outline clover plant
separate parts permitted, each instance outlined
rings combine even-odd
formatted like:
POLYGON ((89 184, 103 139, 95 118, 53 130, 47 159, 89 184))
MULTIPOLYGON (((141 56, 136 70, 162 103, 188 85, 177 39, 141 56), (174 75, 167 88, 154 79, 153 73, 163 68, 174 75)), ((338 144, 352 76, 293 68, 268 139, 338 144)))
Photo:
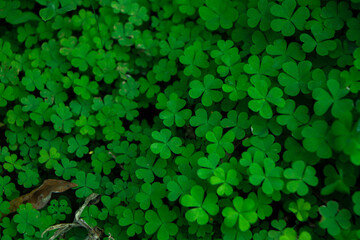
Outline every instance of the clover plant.
MULTIPOLYGON (((358 98, 360 87, 360 0, 254 0, 248 1, 226 0, 84 0, 80 1, 62 0, 0 0, 0 238, 5 240, 18 239, 50 239, 57 231, 44 231, 74 220, 75 214, 86 199, 94 193, 102 195, 82 210, 81 219, 91 229, 98 229, 102 234, 101 239, 170 239, 259 240, 360 239, 360 192, 358 188, 360 169, 360 102, 358 98), (52 194, 46 207, 35 209, 31 202, 17 206, 15 199, 33 191, 46 179, 62 179, 77 184, 72 190, 52 194)), ((86 239, 86 229, 67 231, 65 239, 86 239)))

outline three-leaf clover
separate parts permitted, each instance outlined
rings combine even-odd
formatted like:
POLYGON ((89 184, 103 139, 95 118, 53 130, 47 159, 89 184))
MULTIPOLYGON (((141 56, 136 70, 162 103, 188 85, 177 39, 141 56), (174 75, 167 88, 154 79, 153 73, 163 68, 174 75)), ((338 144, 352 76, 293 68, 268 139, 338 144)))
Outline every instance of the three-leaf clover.
POLYGON ((340 117, 342 114, 350 112, 353 106, 353 101, 350 99, 341 99, 346 96, 350 92, 344 88, 340 88, 340 84, 337 80, 333 79, 329 79, 327 82, 327 86, 329 90, 330 94, 322 88, 318 88, 314 89, 312 95, 316 102, 314 105, 314 110, 316 114, 320 116, 326 113, 328 109, 332 106, 331 109, 331 114, 335 117, 340 117))
POLYGON ((126 231, 127 235, 131 237, 135 236, 135 234, 140 234, 143 230, 143 225, 144 225, 146 221, 144 216, 144 212, 141 210, 134 210, 127 208, 123 211, 123 212, 121 216, 118 215, 119 223, 120 226, 129 226, 126 231))
POLYGON ((78 198, 83 198, 89 196, 93 191, 94 190, 99 188, 100 184, 97 179, 95 175, 91 173, 86 173, 83 171, 78 171, 76 174, 76 178, 73 182, 77 184, 78 185, 77 189, 75 193, 78 198))
POLYGON ((264 32, 270 29, 271 17, 270 13, 270 9, 273 3, 271 1, 269 4, 268 0, 259 0, 257 6, 257 8, 252 8, 248 9, 247 13, 248 19, 247 24, 248 22, 249 27, 254 28, 259 25, 260 30, 264 32))
POLYGON ((38 227, 40 222, 39 223, 40 217, 40 213, 35 209, 33 207, 30 203, 26 203, 26 204, 27 205, 21 204, 17 211, 19 213, 14 216, 14 222, 18 224, 17 227, 18 232, 22 234, 27 234, 25 235, 33 236, 35 233, 35 227, 38 227))
POLYGON ((255 112, 259 112, 260 115, 264 118, 268 119, 272 118, 273 114, 273 112, 270 103, 271 103, 279 107, 284 107, 285 105, 285 100, 282 98, 283 94, 282 90, 280 88, 276 87, 271 88, 269 92, 268 90, 269 88, 266 82, 266 81, 259 80, 255 81, 254 79, 254 86, 249 88, 248 91, 249 96, 253 99, 249 101, 248 105, 251 110, 255 112))
POLYGON ((311 71, 312 63, 309 61, 302 61, 297 64, 294 62, 287 62, 282 65, 282 68, 284 72, 280 73, 278 77, 278 80, 281 85, 285 87, 284 92, 290 96, 296 96, 298 95, 300 91, 305 94, 307 94, 310 92, 308 88, 308 82, 310 78, 311 74, 310 69, 311 71))
POLYGON ((295 26, 299 30, 303 30, 306 22, 310 15, 308 8, 304 7, 299 7, 296 9, 297 5, 296 0, 284 0, 281 5, 275 3, 270 9, 271 14, 279 18, 272 20, 271 25, 272 30, 276 32, 280 32, 281 30, 282 35, 286 37, 294 35, 295 31, 295 26))
POLYGON ((220 196, 229 196, 233 193, 233 189, 232 185, 236 187, 239 183, 241 179, 241 175, 238 175, 237 171, 233 169, 230 169, 226 171, 221 167, 219 167, 214 170, 213 175, 210 179, 210 183, 213 185, 217 185, 220 184, 220 185, 217 189, 217 194, 220 196))
POLYGON ((204 78, 203 82, 196 80, 190 82, 190 89, 189 93, 190 97, 195 99, 201 97, 201 101, 203 105, 207 107, 211 106, 213 102, 219 102, 222 100, 223 96, 222 92, 214 89, 221 89, 223 84, 223 82, 219 79, 210 74, 206 74, 204 78))
POLYGON ((294 193, 296 193, 295 192, 301 196, 305 196, 309 191, 309 189, 307 185, 312 186, 316 186, 318 183, 318 178, 314 175, 316 174, 316 170, 311 166, 306 166, 305 162, 301 160, 292 163, 292 168, 287 168, 284 172, 284 176, 285 178, 290 180, 286 185, 288 191, 294 193))
POLYGON ((73 115, 71 111, 69 109, 64 103, 59 103, 61 104, 56 105, 53 107, 56 112, 56 114, 51 115, 51 120, 54 124, 54 129, 57 131, 65 130, 65 133, 70 133, 75 124, 75 120, 71 119, 73 115))
POLYGON ((296 130, 299 126, 305 124, 309 121, 309 117, 308 113, 309 111, 307 107, 303 105, 301 105, 296 108, 295 103, 296 102, 291 99, 287 99, 286 102, 285 106, 282 108, 277 108, 277 112, 283 115, 277 116, 276 120, 279 124, 283 126, 286 125, 289 130, 292 131, 296 130))
POLYGON ((89 138, 79 134, 76 134, 75 138, 73 137, 68 140, 69 147, 68 148, 68 152, 71 153, 76 153, 76 156, 80 158, 81 158, 86 154, 89 152, 89 148, 86 146, 89 142, 90 141, 89 138))
POLYGON ((306 202, 302 197, 295 202, 291 202, 289 206, 289 210, 294 213, 299 221, 305 221, 307 220, 309 216, 309 212, 311 208, 311 204, 308 202, 306 202))
POLYGON ((256 186, 262 185, 262 189, 265 193, 269 195, 272 194, 276 189, 277 191, 282 190, 282 189, 284 185, 282 178, 283 169, 280 167, 276 166, 274 161, 270 158, 266 158, 265 157, 264 162, 262 167, 259 163, 252 163, 249 168, 250 175, 249 179, 250 183, 256 186))
POLYGON ((304 138, 303 143, 303 147, 304 145, 305 149, 311 152, 316 152, 317 156, 320 158, 330 158, 332 155, 332 151, 327 141, 328 128, 328 124, 323 120, 317 120, 313 122, 311 126, 307 126, 303 129, 301 133, 304 138))
POLYGON ((339 204, 335 201, 329 201, 326 206, 321 206, 319 207, 319 211, 322 217, 318 225, 322 228, 327 229, 328 233, 333 236, 339 235, 341 233, 341 229, 347 229, 351 227, 351 221, 350 223, 351 214, 349 210, 345 209, 343 209, 339 210, 339 204))
POLYGON ((144 179, 144 181, 148 183, 152 183, 154 181, 155 177, 155 176, 160 177, 164 177, 166 173, 166 169, 165 168, 167 164, 166 160, 161 158, 156 159, 156 155, 149 151, 146 156, 142 156, 136 159, 136 164, 141 167, 135 171, 136 177, 139 179, 144 179))
POLYGON ((180 59, 179 59, 182 64, 187 65, 184 70, 184 74, 187 76, 191 76, 198 78, 201 74, 201 70, 198 68, 207 68, 209 67, 208 56, 207 54, 203 52, 201 44, 201 42, 197 41, 194 44, 184 49, 184 55, 180 56, 180 59))
POLYGON ((222 117, 222 115, 217 111, 212 112, 208 118, 208 113, 204 108, 200 108, 195 111, 195 115, 190 118, 190 125, 196 127, 195 132, 196 136, 201 137, 203 137, 211 130, 216 126, 218 126, 222 117))
POLYGON ((168 240, 170 236, 174 236, 177 234, 178 230, 178 226, 174 223, 173 222, 177 217, 177 216, 176 212, 169 210, 168 206, 164 205, 157 209, 157 213, 153 210, 148 210, 145 214, 145 218, 147 222, 144 227, 146 233, 150 235, 155 234, 153 233, 157 232, 157 235, 156 235, 159 240, 168 240))
POLYGON ((228 227, 233 227, 238 221, 238 228, 242 231, 244 232, 250 229, 251 224, 253 224, 257 221, 258 217, 255 210, 255 203, 252 199, 248 198, 244 199, 244 198, 238 196, 233 199, 233 203, 234 207, 225 207, 222 212, 222 214, 225 218, 224 220, 224 224, 228 227))
POLYGON ((217 203, 219 198, 213 193, 208 193, 204 199, 205 193, 202 187, 198 185, 196 185, 191 188, 190 194, 185 195, 181 198, 180 202, 183 206, 188 207, 193 207, 185 213, 185 218, 190 222, 198 221, 196 222, 200 225, 206 225, 209 221, 209 215, 214 216, 219 212, 219 207, 217 203))
POLYGON ((213 153, 217 153, 218 154, 221 159, 225 156, 225 152, 230 153, 234 152, 234 147, 233 143, 235 136, 234 131, 230 131, 226 132, 223 136, 223 128, 219 126, 217 126, 213 128, 213 130, 206 133, 206 139, 213 144, 209 144, 206 149, 209 154, 213 153))
POLYGON ((46 163, 46 168, 50 169, 54 167, 60 158, 60 154, 55 147, 51 147, 48 151, 44 149, 40 150, 40 155, 39 159, 38 159, 40 163, 46 163))
POLYGON ((335 41, 330 39, 334 37, 335 32, 331 29, 323 27, 318 23, 316 23, 311 26, 311 31, 314 38, 308 34, 303 32, 300 36, 300 40, 303 42, 302 49, 307 53, 313 52, 315 48, 316 49, 316 53, 321 56, 325 56, 329 54, 329 52, 333 51, 336 49, 337 45, 335 41))
POLYGON ((216 153, 212 153, 207 156, 209 157, 202 157, 198 159, 198 164, 201 168, 198 169, 197 172, 198 177, 202 179, 206 179, 210 178, 213 174, 215 170, 219 163, 220 159, 219 155, 216 153))
POLYGON ((159 114, 160 119, 163 119, 163 122, 165 126, 170 127, 174 125, 174 122, 177 127, 182 127, 185 125, 185 121, 189 119, 191 116, 191 110, 189 109, 184 109, 182 108, 186 105, 186 101, 178 97, 177 93, 174 93, 170 94, 169 99, 166 104, 166 109, 159 114))
POLYGON ((244 138, 246 133, 245 132, 246 129, 249 128, 250 123, 249 123, 248 119, 248 115, 246 112, 242 112, 238 114, 236 110, 232 110, 227 113, 227 118, 222 119, 221 124, 222 128, 231 128, 231 131, 233 131, 237 140, 240 140, 244 138))
POLYGON ((155 143, 151 144, 150 148, 152 152, 156 154, 160 154, 160 158, 167 159, 171 157, 171 152, 177 154, 181 153, 181 149, 180 147, 182 143, 181 139, 177 137, 172 137, 171 139, 171 131, 168 129, 161 129, 159 133, 159 131, 153 131, 152 133, 152 137, 156 140, 161 142, 159 143, 155 143))
POLYGON ((205 0, 206 6, 203 6, 199 8, 199 14, 202 19, 206 21, 205 25, 208 29, 213 31, 218 29, 220 26, 225 29, 229 29, 233 26, 233 22, 235 22, 238 17, 238 11, 234 8, 231 6, 232 2, 228 0, 205 0))
POLYGON ((137 196, 135 197, 136 201, 140 203, 140 208, 144 210, 150 209, 149 208, 151 204, 156 208, 160 208, 163 204, 163 203, 162 199, 166 196, 166 188, 165 184, 162 184, 158 182, 155 182, 151 184, 149 183, 144 183, 141 187, 141 191, 135 195, 137 196))
POLYGON ((55 163, 54 168, 55 170, 55 174, 60 177, 61 175, 63 179, 68 180, 73 176, 75 176, 78 171, 77 167, 76 169, 77 163, 76 161, 70 161, 70 160, 66 158, 62 158, 61 160, 61 164, 57 162, 55 163))

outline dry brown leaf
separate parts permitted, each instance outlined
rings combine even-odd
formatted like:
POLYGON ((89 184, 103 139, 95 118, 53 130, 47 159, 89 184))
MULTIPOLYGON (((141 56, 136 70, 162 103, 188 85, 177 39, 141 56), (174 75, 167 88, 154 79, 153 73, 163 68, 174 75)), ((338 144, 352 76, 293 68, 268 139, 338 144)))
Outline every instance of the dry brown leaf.
POLYGON ((40 209, 46 206, 50 200, 53 193, 59 193, 64 192, 69 189, 78 186, 77 184, 70 182, 62 180, 52 179, 46 179, 42 185, 28 193, 10 201, 10 214, 16 212, 21 204, 31 203, 35 209, 40 209))

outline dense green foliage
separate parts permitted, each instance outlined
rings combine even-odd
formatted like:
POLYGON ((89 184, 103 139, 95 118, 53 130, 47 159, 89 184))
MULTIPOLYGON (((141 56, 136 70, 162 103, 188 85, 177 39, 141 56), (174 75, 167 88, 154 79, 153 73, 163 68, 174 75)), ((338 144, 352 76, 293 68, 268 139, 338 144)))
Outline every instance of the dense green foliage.
MULTIPOLYGON (((101 203, 87 206, 81 217, 92 227, 97 226, 116 239, 192 239, 259 240, 360 239, 360 99, 360 0, 249 0, 35 0, 0 0, 0 214, 8 214, 11 200, 30 191, 45 179, 53 178, 73 181, 78 187, 58 195, 43 209, 37 211, 30 204, 22 205, 15 214, 5 217, 0 223, 0 240, 23 239, 41 239, 41 233, 51 225, 72 221, 74 212, 92 192, 101 193, 101 203)), ((85 239, 86 231, 69 231, 66 240, 85 239)), ((53 232, 47 232, 44 238, 49 239, 53 232)))

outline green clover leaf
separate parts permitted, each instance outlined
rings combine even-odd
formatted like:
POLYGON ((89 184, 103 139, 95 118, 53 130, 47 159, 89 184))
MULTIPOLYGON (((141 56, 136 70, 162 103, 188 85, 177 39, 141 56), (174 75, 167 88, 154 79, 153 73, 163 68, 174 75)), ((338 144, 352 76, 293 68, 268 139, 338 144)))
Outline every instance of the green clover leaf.
POLYGON ((276 120, 280 125, 284 126, 286 125, 289 130, 292 131, 296 130, 299 126, 308 123, 309 119, 310 119, 309 114, 309 110, 306 106, 302 105, 301 105, 296 108, 295 103, 296 102, 291 99, 287 99, 286 102, 285 106, 282 108, 277 108, 277 112, 282 115, 276 116, 276 120))
POLYGON ((195 115, 190 118, 190 125, 196 127, 195 132, 196 136, 200 137, 204 137, 205 136, 207 132, 211 131, 214 127, 220 125, 220 121, 222 117, 222 115, 217 111, 212 112, 208 119, 208 113, 204 108, 200 108, 195 111, 195 115))
POLYGON ((222 85, 222 89, 225 93, 229 93, 229 99, 232 101, 236 102, 236 101, 244 99, 247 95, 247 91, 250 85, 248 81, 248 79, 246 75, 242 75, 237 78, 233 76, 228 76, 225 80, 224 84, 222 85))
POLYGON ((283 68, 284 73, 280 73, 278 77, 278 80, 281 85, 285 87, 284 90, 285 93, 291 96, 296 96, 298 95, 300 91, 305 94, 307 94, 310 92, 308 88, 308 82, 310 78, 311 74, 310 69, 311 71, 312 63, 309 61, 302 61, 298 63, 298 65, 294 62, 287 62, 282 65, 282 70, 283 68))
POLYGON ((9 123, 10 124, 15 124, 20 127, 23 127, 25 122, 27 122, 29 119, 29 115, 25 113, 22 111, 22 107, 20 105, 16 105, 13 110, 9 110, 6 115, 7 115, 7 120, 9 123))
POLYGON ((266 47, 266 51, 269 55, 276 56, 274 59, 274 65, 273 65, 275 69, 281 69, 284 63, 289 62, 300 61, 304 61, 306 55, 305 54, 302 50, 300 44, 296 42, 290 42, 288 45, 285 39, 277 39, 272 43, 274 44, 269 45, 266 47))
POLYGON ((299 30, 304 30, 304 26, 306 22, 310 15, 308 8, 304 7, 299 7, 296 9, 297 4, 295 0, 284 0, 281 5, 275 3, 270 9, 271 14, 278 18, 271 21, 271 27, 273 31, 277 32, 281 31, 282 35, 286 37, 294 35, 295 31, 295 27, 299 30))
POLYGON ((335 201, 329 201, 326 206, 321 206, 319 207, 319 211, 322 217, 321 221, 319 223, 320 227, 324 229, 327 229, 328 233, 333 236, 339 235, 341 231, 341 229, 347 229, 351 227, 351 222, 349 221, 351 217, 351 213, 346 209, 344 209, 338 210, 339 206, 337 202, 335 201))
POLYGON ((266 119, 268 119, 272 118, 273 114, 272 107, 271 109, 270 103, 271 103, 279 107, 284 107, 285 105, 285 100, 282 98, 283 94, 282 90, 280 88, 276 87, 271 88, 269 92, 268 90, 268 86, 266 82, 261 80, 254 80, 254 86, 249 88, 248 91, 249 96, 253 99, 249 101, 248 105, 251 110, 255 112, 259 112, 260 116, 261 116, 266 119))
POLYGON ((112 158, 109 153, 105 151, 97 153, 95 150, 95 154, 93 154, 91 158, 92 160, 91 164, 92 164, 95 173, 99 173, 103 172, 105 175, 109 175, 114 167, 116 166, 116 163, 112 158))
POLYGON ((271 216, 273 209, 269 204, 273 202, 272 201, 271 197, 267 196, 261 189, 258 189, 257 194, 254 192, 252 192, 247 196, 255 202, 256 208, 256 212, 258 216, 259 219, 263 220, 267 217, 271 216))
POLYGON ((270 9, 273 3, 271 1, 269 4, 268 0, 259 0, 257 6, 257 8, 249 8, 247 12, 248 19, 247 24, 248 22, 249 27, 254 28, 258 26, 259 25, 260 30, 264 32, 270 29, 271 17, 270 13, 270 9))
POLYGON ((14 222, 17 223, 17 228, 18 232, 22 234, 26 233, 26 235, 33 236, 35 233, 35 227, 38 227, 39 223, 40 213, 35 209, 33 207, 30 203, 26 203, 26 205, 22 204, 18 209, 17 212, 18 212, 14 217, 14 222))
POLYGON ((222 212, 222 214, 225 218, 224 220, 224 224, 228 227, 233 227, 238 221, 238 228, 243 232, 244 232, 250 229, 251 224, 253 224, 257 221, 258 217, 255 210, 255 203, 252 199, 248 198, 245 199, 241 197, 238 196, 233 199, 233 203, 234 207, 225 207, 222 212))
POLYGON ((44 89, 44 86, 47 80, 45 76, 40 73, 42 72, 38 69, 29 69, 25 71, 25 77, 22 78, 22 84, 25 86, 26 90, 33 92, 35 89, 40 90, 40 91, 44 89))
POLYGON ((162 207, 163 203, 162 199, 166 196, 166 185, 158 182, 155 182, 151 184, 149 183, 145 183, 141 186, 141 190, 140 192, 136 194, 135 200, 139 203, 140 207, 142 210, 146 210, 150 208, 150 205, 152 205, 156 208, 162 207))
POLYGON ((127 235, 131 237, 135 236, 135 234, 141 234, 143 230, 143 226, 146 222, 144 214, 145 213, 141 210, 134 210, 127 208, 123 211, 122 216, 118 215, 119 223, 120 226, 129 226, 126 231, 127 235))
POLYGON ((25 171, 21 171, 18 175, 18 184, 22 185, 26 188, 31 188, 29 187, 35 186, 39 184, 39 179, 40 177, 37 171, 37 169, 32 169, 28 167, 25 168, 25 171))
POLYGON ((354 186, 356 179, 353 174, 354 169, 352 164, 350 163, 345 165, 343 164, 337 164, 335 169, 335 167, 331 165, 327 165, 324 167, 325 183, 325 187, 322 188, 321 193, 323 195, 329 195, 335 192, 335 191, 343 193, 350 194, 350 187, 354 186))
POLYGON ((139 30, 134 30, 134 26, 132 23, 128 22, 124 24, 122 22, 118 22, 113 26, 112 38, 117 39, 119 44, 122 46, 130 46, 134 45, 135 41, 135 39, 138 39, 140 35, 141 34, 139 30))
MULTIPOLYGON (((94 66, 97 59, 97 53, 94 51, 89 51, 91 50, 91 46, 89 44, 80 42, 71 52, 72 57, 71 62, 72 66, 79 68, 80 71, 84 72, 88 69, 89 65, 94 66)), ((81 81, 84 83, 85 79, 81 81)), ((85 77, 87 76, 82 76, 85 77)))
POLYGON ((304 33, 300 35, 300 39, 303 43, 302 48, 306 53, 310 53, 314 51, 316 48, 316 53, 321 56, 325 56, 329 54, 329 52, 333 51, 336 49, 337 45, 335 41, 333 40, 329 40, 334 37, 335 31, 332 30, 328 28, 324 28, 319 24, 313 24, 311 27, 311 31, 314 38, 308 34, 304 33))
POLYGON ((96 131, 95 132, 95 127, 97 127, 99 125, 97 120, 95 116, 93 115, 88 116, 90 117, 80 116, 79 118, 75 123, 76 126, 80 127, 80 132, 82 135, 86 135, 87 134, 90 136, 95 135, 96 131))
POLYGON ((190 82, 190 88, 191 88, 189 92, 190 97, 194 99, 201 97, 201 101, 203 105, 207 107, 211 106, 214 102, 219 102, 223 99, 223 95, 221 91, 214 90, 217 89, 221 89, 223 82, 219 79, 210 74, 206 74, 204 78, 203 82, 202 82, 198 80, 194 80, 190 82))
POLYGON ((155 143, 151 144, 150 148, 152 152, 156 154, 160 154, 160 157, 164 159, 169 159, 171 156, 171 152, 177 154, 181 153, 181 149, 180 147, 182 143, 181 139, 177 137, 172 137, 171 139, 171 131, 168 129, 161 129, 161 131, 153 131, 152 133, 152 137, 156 140, 161 142, 159 143, 155 143))
POLYGON ((82 97, 83 99, 88 100, 93 95, 97 95, 98 93, 98 83, 94 81, 89 81, 89 77, 87 76, 81 76, 81 78, 78 78, 74 80, 74 89, 73 89, 75 93, 76 94, 82 97))
POLYGON ((70 133, 75 124, 75 122, 72 118, 71 120, 73 114, 72 113, 69 109, 64 103, 60 103, 59 105, 56 105, 53 107, 56 112, 56 114, 51 115, 51 120, 54 124, 54 129, 57 131, 65 130, 65 133, 70 133))
POLYGON ((170 60, 169 62, 167 59, 161 59, 158 64, 153 67, 153 72, 155 73, 155 77, 157 81, 160 81, 169 82, 172 76, 176 75, 177 71, 176 65, 175 61, 170 60))
POLYGON ((198 169, 197 172, 198 177, 202 179, 206 179, 210 178, 213 174, 219 163, 220 159, 219 155, 216 153, 212 153, 207 156, 209 157, 202 157, 198 159, 198 164, 201 168, 198 169))
POLYGON ((86 137, 78 134, 76 134, 75 138, 73 137, 68 140, 69 147, 68 148, 69 153, 75 153, 76 151, 76 156, 80 158, 81 158, 86 154, 89 152, 89 148, 86 146, 89 142, 90 141, 89 138, 86 137))
POLYGON ((250 79, 252 83, 257 82, 260 80, 264 81, 269 82, 269 80, 267 76, 274 77, 278 75, 278 71, 277 70, 273 68, 274 64, 274 60, 271 56, 267 55, 265 55, 260 62, 260 58, 256 55, 251 55, 248 60, 248 64, 244 64, 244 71, 248 74, 252 75, 250 79))
POLYGON ((206 133, 206 139, 213 144, 209 144, 206 149, 209 154, 213 153, 217 153, 219 156, 221 158, 225 157, 225 152, 230 153, 234 152, 234 147, 233 143, 235 136, 234 132, 230 131, 229 131, 223 135, 223 128, 219 126, 217 126, 213 128, 213 130, 206 133))
POLYGON ((298 195, 302 196, 305 196, 309 191, 309 189, 307 185, 315 187, 318 183, 318 178, 314 175, 316 174, 316 170, 311 166, 306 166, 305 162, 301 160, 292 163, 292 168, 287 168, 284 172, 284 176, 285 178, 290 180, 286 185, 288 191, 294 193, 295 191, 298 195))
POLYGON ((10 202, 6 201, 5 202, 1 196, 0 198, 0 213, 1 215, 6 214, 8 214, 10 211, 10 202))
POLYGON ((53 168, 56 164, 60 158, 60 154, 55 147, 51 147, 48 151, 44 149, 40 150, 40 155, 39 159, 38 159, 41 164, 46 163, 45 167, 49 169, 53 168))
POLYGON ((304 138, 303 143, 303 147, 310 152, 316 152, 317 156, 320 158, 330 158, 332 155, 332 151, 328 143, 327 142, 328 124, 323 120, 317 120, 313 122, 311 126, 307 126, 303 129, 301 133, 304 138))
POLYGON ((98 189, 100 185, 95 175, 91 173, 86 173, 83 171, 78 171, 76 174, 76 178, 73 182, 77 184, 78 185, 77 189, 75 193, 78 198, 83 198, 89 196, 93 191, 94 190, 98 189))
POLYGON ((303 222, 307 220, 309 216, 309 212, 311 208, 311 204, 308 202, 306 202, 302 197, 295 202, 291 202, 289 206, 289 210, 295 214, 298 220, 303 222))
POLYGON ((186 105, 186 101, 178 97, 177 93, 173 93, 169 95, 169 99, 166 104, 166 109, 159 114, 160 119, 161 119, 165 120, 163 122, 165 126, 170 127, 174 125, 174 124, 179 127, 183 127, 185 124, 186 120, 188 120, 191 116, 191 110, 189 109, 184 109, 182 108, 186 105))
POLYGON ((5 107, 7 105, 8 101, 13 101, 15 98, 13 87, 4 85, 3 83, 0 83, 0 107, 5 107))
POLYGON ((256 186, 258 186, 262 184, 262 189, 266 194, 271 195, 276 189, 277 191, 282 190, 282 189, 284 185, 282 178, 283 169, 280 167, 276 167, 275 163, 272 159, 268 158, 264 158, 264 166, 262 166, 257 163, 252 163, 249 168, 250 175, 249 179, 250 183, 256 186))
POLYGON ((8 176, 0 176, 0 197, 2 197, 4 193, 8 199, 15 191, 16 193, 16 188, 14 183, 12 181, 11 183, 11 178, 8 176))
POLYGON ((174 1, 179 5, 179 11, 184 14, 186 14, 190 16, 194 15, 197 9, 203 5, 204 1, 205 0, 194 0, 196 1, 188 0, 178 0, 174 1))
POLYGON ((330 93, 330 94, 322 88, 318 88, 314 89, 312 95, 316 102, 314 105, 314 110, 316 114, 320 116, 326 113, 328 109, 332 106, 331 109, 331 114, 335 117, 339 117, 343 114, 351 111, 354 102, 350 99, 341 99, 348 94, 348 90, 344 88, 340 88, 340 85, 338 81, 334 79, 329 79, 327 82, 327 87, 330 93))
MULTIPOLYGON (((169 60, 175 60, 184 54, 182 49, 184 46, 184 42, 175 38, 174 36, 169 36, 167 41, 163 40, 159 43, 160 49, 160 54, 163 56, 168 56, 169 60)), ((192 3, 195 1, 191 1, 192 3)), ((184 0, 181 0, 181 1, 185 1, 184 0)), ((186 1, 188 1, 189 0, 185 0, 186 1)))
POLYGON ((169 210, 168 206, 164 205, 162 207, 158 208, 156 213, 154 210, 150 210, 145 213, 145 218, 147 222, 144 227, 146 233, 150 235, 155 234, 153 233, 157 232, 157 235, 156 235, 159 240, 165 240, 169 239, 170 236, 174 236, 178 233, 178 228, 176 224, 172 223, 177 217, 175 212, 169 210))
POLYGON ((234 110, 232 110, 227 113, 227 118, 224 118, 221 122, 221 126, 224 128, 231 128, 231 129, 235 134, 236 139, 239 140, 243 139, 245 136, 245 130, 249 128, 250 124, 248 119, 248 115, 246 112, 242 112, 239 114, 234 110))
POLYGON ((238 11, 236 11, 236 9, 231 6, 232 2, 228 0, 223 1, 219 0, 205 0, 206 6, 201 6, 199 9, 199 14, 202 19, 206 21, 205 25, 208 29, 212 31, 217 30, 220 26, 225 29, 229 29, 233 26, 233 22, 235 22, 238 17, 238 11))
POLYGON ((353 207, 355 214, 358 214, 356 215, 360 216, 360 191, 358 191, 354 193, 352 197, 352 201, 354 202, 354 207, 353 207))
POLYGON ((135 173, 137 178, 140 179, 144 179, 144 181, 148 183, 152 183, 154 181, 155 177, 155 176, 160 177, 164 177, 166 173, 166 172, 165 168, 167 164, 166 160, 161 158, 157 159, 156 160, 156 155, 149 151, 146 156, 142 156, 136 159, 136 164, 142 168, 137 169, 135 173))
POLYGON ((233 187, 231 186, 235 186, 235 187, 239 184, 242 179, 241 175, 238 174, 236 170, 232 169, 225 171, 223 168, 219 167, 214 170, 213 174, 214 175, 210 177, 210 182, 212 185, 216 185, 220 184, 220 185, 217 189, 217 194, 220 196, 230 196, 233 192, 233 187))
POLYGON ((169 190, 168 199, 171 201, 175 201, 180 197, 184 195, 185 193, 190 192, 191 188, 195 183, 195 182, 184 175, 180 175, 176 177, 176 181, 169 181, 167 184, 167 189, 169 190))
POLYGON ((186 48, 185 47, 184 54, 179 59, 182 64, 187 65, 184 70, 184 74, 187 76, 191 76, 191 75, 196 78, 200 77, 201 75, 201 71, 199 68, 209 68, 208 55, 202 51, 201 42, 197 41, 194 44, 186 48))
POLYGON ((54 166, 55 172, 56 175, 60 177, 60 175, 63 179, 68 180, 70 180, 71 177, 75 176, 78 171, 77 167, 76 169, 77 163, 76 161, 70 161, 70 160, 66 158, 62 158, 61 160, 61 164, 57 162, 56 162, 54 166))
POLYGON ((188 207, 194 207, 186 212, 185 217, 189 222, 193 222, 197 221, 198 225, 206 225, 209 221, 209 215, 214 216, 219 212, 219 206, 217 205, 218 199, 215 193, 208 193, 204 199, 204 195, 205 196, 203 188, 198 185, 196 185, 191 188, 191 194, 184 195, 181 199, 180 202, 183 206, 188 207))

